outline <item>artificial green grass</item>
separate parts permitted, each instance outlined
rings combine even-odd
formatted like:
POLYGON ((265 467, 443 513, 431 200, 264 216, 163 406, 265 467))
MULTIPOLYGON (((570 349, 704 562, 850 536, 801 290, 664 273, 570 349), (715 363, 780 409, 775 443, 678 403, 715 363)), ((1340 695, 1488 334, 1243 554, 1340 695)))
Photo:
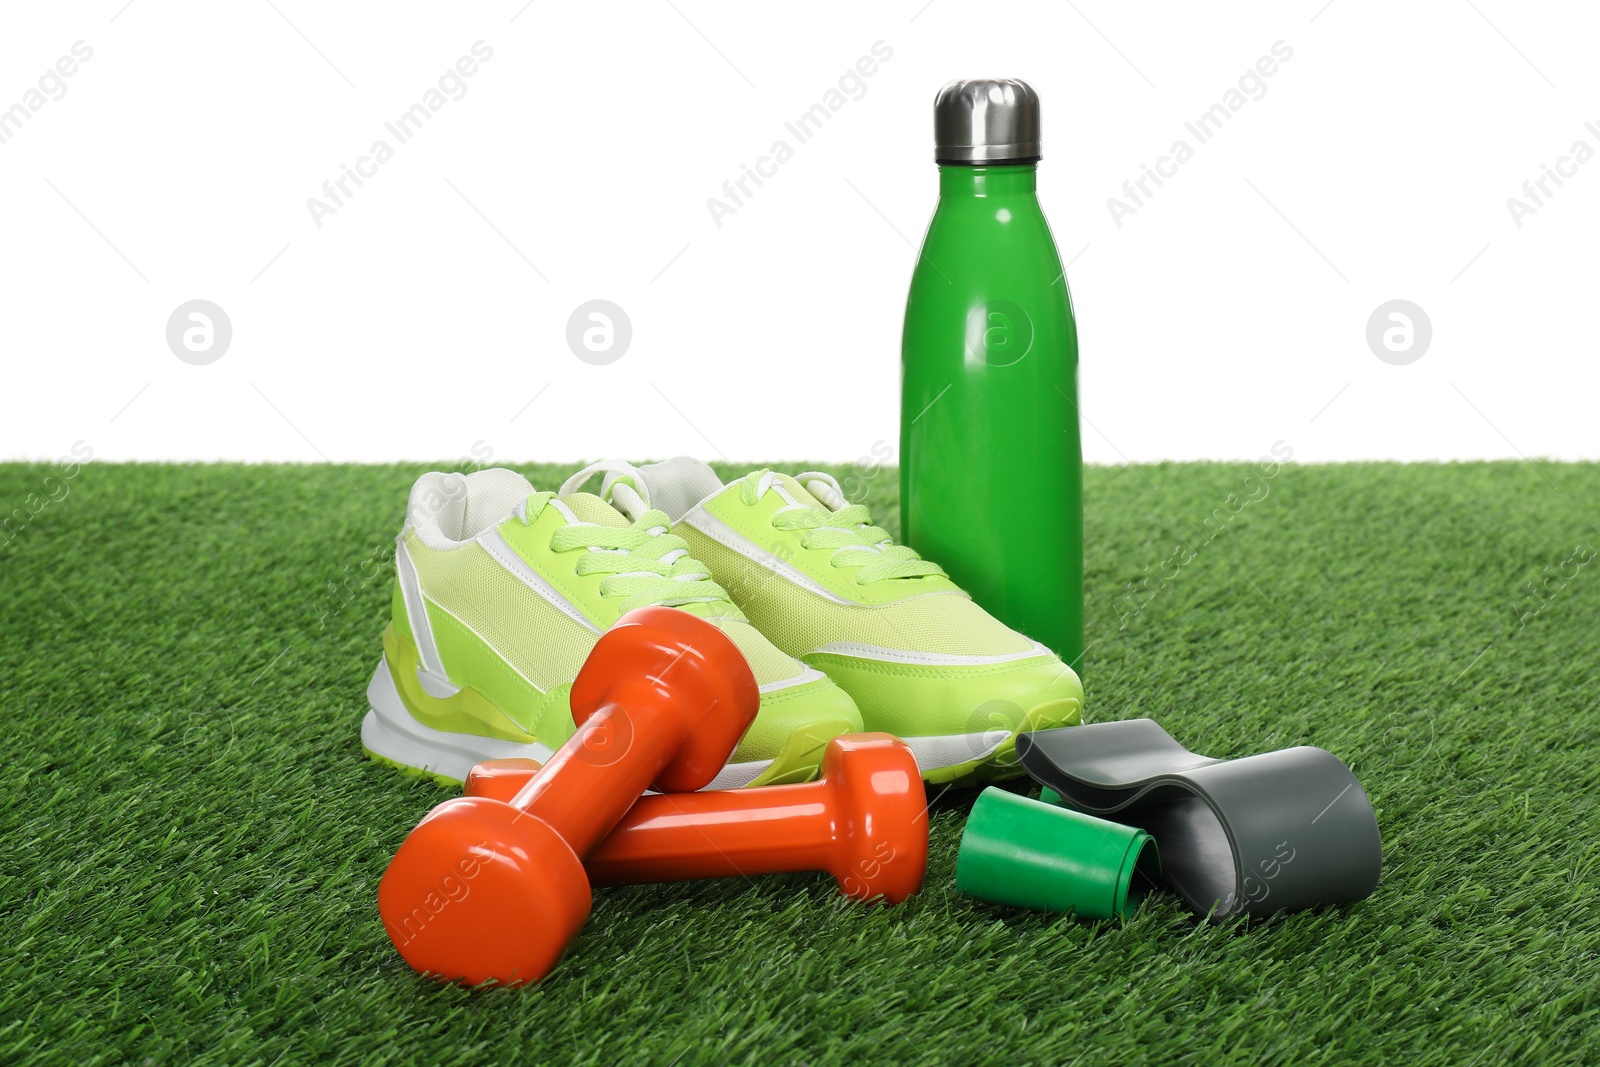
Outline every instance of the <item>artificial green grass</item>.
MULTIPOLYGON (((1383 827, 1385 870, 1374 896, 1353 906, 1215 927, 1198 925, 1173 896, 1155 896, 1127 926, 995 908, 954 892, 953 857, 971 792, 936 802, 926 889, 899 909, 844 903, 825 876, 801 875, 598 891, 593 917, 558 970, 539 988, 471 992, 419 979, 395 955, 375 913, 376 881, 410 826, 448 791, 364 760, 356 736, 387 605, 391 538, 418 466, 350 467, 91 465, 63 484, 45 466, 0 465, 0 509, 68 488, 0 548, 0 610, 6 644, 0 746, 7 796, 0 831, 0 1063, 543 1063, 1146 1062, 1593 1063, 1600 1059, 1596 641, 1600 620, 1600 561, 1565 562, 1600 549, 1600 465, 1523 464, 1290 466, 1263 483, 1249 465, 1192 464, 1088 470, 1088 709, 1092 720, 1152 716, 1191 749, 1226 758, 1305 742, 1333 750, 1363 779, 1383 827), (1570 574, 1535 601, 1525 583, 1570 574), (1127 595, 1145 573, 1176 575, 1127 595), (1162 567, 1184 541, 1193 558, 1162 567)), ((892 528, 896 475, 888 470, 846 472, 892 528)), ((562 471, 530 468, 537 485, 554 486, 562 471)))

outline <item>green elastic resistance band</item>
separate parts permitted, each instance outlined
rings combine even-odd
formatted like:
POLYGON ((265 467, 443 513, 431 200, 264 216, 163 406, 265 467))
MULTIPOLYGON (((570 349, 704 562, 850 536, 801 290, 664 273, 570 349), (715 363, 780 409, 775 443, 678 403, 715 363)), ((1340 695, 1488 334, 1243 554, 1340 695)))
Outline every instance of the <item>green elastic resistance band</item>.
POLYGON ((1047 804, 991 787, 982 792, 970 812, 958 851, 955 880, 959 891, 989 902, 1047 911, 1069 911, 1085 919, 1131 918, 1146 891, 1160 884, 1160 868, 1155 843, 1146 831, 1047 804))

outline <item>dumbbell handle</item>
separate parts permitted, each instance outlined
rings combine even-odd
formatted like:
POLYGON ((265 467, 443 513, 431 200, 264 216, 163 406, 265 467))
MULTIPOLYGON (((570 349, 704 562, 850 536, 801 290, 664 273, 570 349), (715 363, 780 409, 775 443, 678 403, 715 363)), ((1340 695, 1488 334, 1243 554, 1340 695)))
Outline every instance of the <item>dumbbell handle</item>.
MULTIPOLYGON (((651 794, 640 797, 584 859, 592 885, 607 885, 686 880, 773 872, 830 869, 833 857, 833 799, 827 782, 686 794, 651 794)), ((558 762, 554 759, 542 769, 531 759, 506 759, 479 764, 468 779, 468 795, 498 797, 520 808, 558 762)))
POLYGON ((511 806, 556 827, 578 856, 585 856, 616 824, 674 754, 673 745, 661 743, 658 737, 671 738, 670 724, 665 735, 659 735, 661 704, 647 701, 636 705, 631 713, 619 703, 605 704, 578 726, 573 736, 554 754, 541 773, 533 777, 509 801, 511 806), (622 791, 608 785, 615 780, 630 784, 622 791))
POLYGON ((832 870, 835 856, 831 789, 826 781, 806 784, 692 794, 664 794, 642 797, 585 860, 593 884, 606 885, 672 881, 812 870, 832 870))
MULTIPOLYGON (((902 742, 886 735, 866 735, 832 740, 823 761, 824 777, 817 782, 733 790, 643 795, 583 859, 592 885, 634 884, 818 870, 833 874, 845 894, 863 900, 880 895, 892 903, 906 898, 919 887, 926 858, 926 804, 916 760, 902 742)), ((501 799, 521 796, 548 774, 532 759, 510 759, 482 762, 467 776, 468 796, 501 799)))

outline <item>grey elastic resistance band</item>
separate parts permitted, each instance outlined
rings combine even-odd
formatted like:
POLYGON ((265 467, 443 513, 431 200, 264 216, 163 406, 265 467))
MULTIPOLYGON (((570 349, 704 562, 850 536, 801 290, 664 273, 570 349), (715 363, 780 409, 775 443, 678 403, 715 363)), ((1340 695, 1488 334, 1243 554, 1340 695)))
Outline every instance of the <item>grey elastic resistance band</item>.
POLYGON ((1015 748, 1027 773, 1074 809, 1145 829, 1157 842, 1166 879, 1198 914, 1217 920, 1240 914, 1254 916, 1362 900, 1376 887, 1382 864, 1380 835, 1372 806, 1352 771, 1333 754, 1315 747, 1298 747, 1230 760, 1216 760, 1188 751, 1151 719, 1130 720, 1019 734, 1015 748))

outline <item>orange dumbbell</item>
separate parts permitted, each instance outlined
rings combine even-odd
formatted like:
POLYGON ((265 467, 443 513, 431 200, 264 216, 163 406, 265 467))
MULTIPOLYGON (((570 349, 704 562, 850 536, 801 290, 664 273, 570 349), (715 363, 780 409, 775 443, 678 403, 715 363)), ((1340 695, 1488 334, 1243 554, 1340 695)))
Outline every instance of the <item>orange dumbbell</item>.
MULTIPOLYGON (((914 756, 904 742, 887 734, 875 733, 833 738, 824 754, 821 780, 813 783, 642 797, 584 861, 592 885, 628 884, 813 870, 831 872, 844 894, 859 899, 878 898, 895 905, 919 890, 927 864, 928 826, 924 788, 914 756)), ((504 799, 515 795, 546 772, 533 760, 511 759, 479 763, 467 778, 466 795, 504 799)))
POLYGON ((379 884, 378 901, 385 928, 401 955, 418 971, 475 984, 492 979, 511 985, 537 981, 550 971, 591 910, 591 889, 580 858, 601 841, 649 786, 665 792, 690 792, 710 784, 759 710, 759 690, 745 660, 731 640, 712 624, 675 608, 647 607, 628 613, 600 637, 573 684, 570 700, 577 731, 553 756, 541 772, 508 800, 461 796, 435 806, 402 843, 379 884))

